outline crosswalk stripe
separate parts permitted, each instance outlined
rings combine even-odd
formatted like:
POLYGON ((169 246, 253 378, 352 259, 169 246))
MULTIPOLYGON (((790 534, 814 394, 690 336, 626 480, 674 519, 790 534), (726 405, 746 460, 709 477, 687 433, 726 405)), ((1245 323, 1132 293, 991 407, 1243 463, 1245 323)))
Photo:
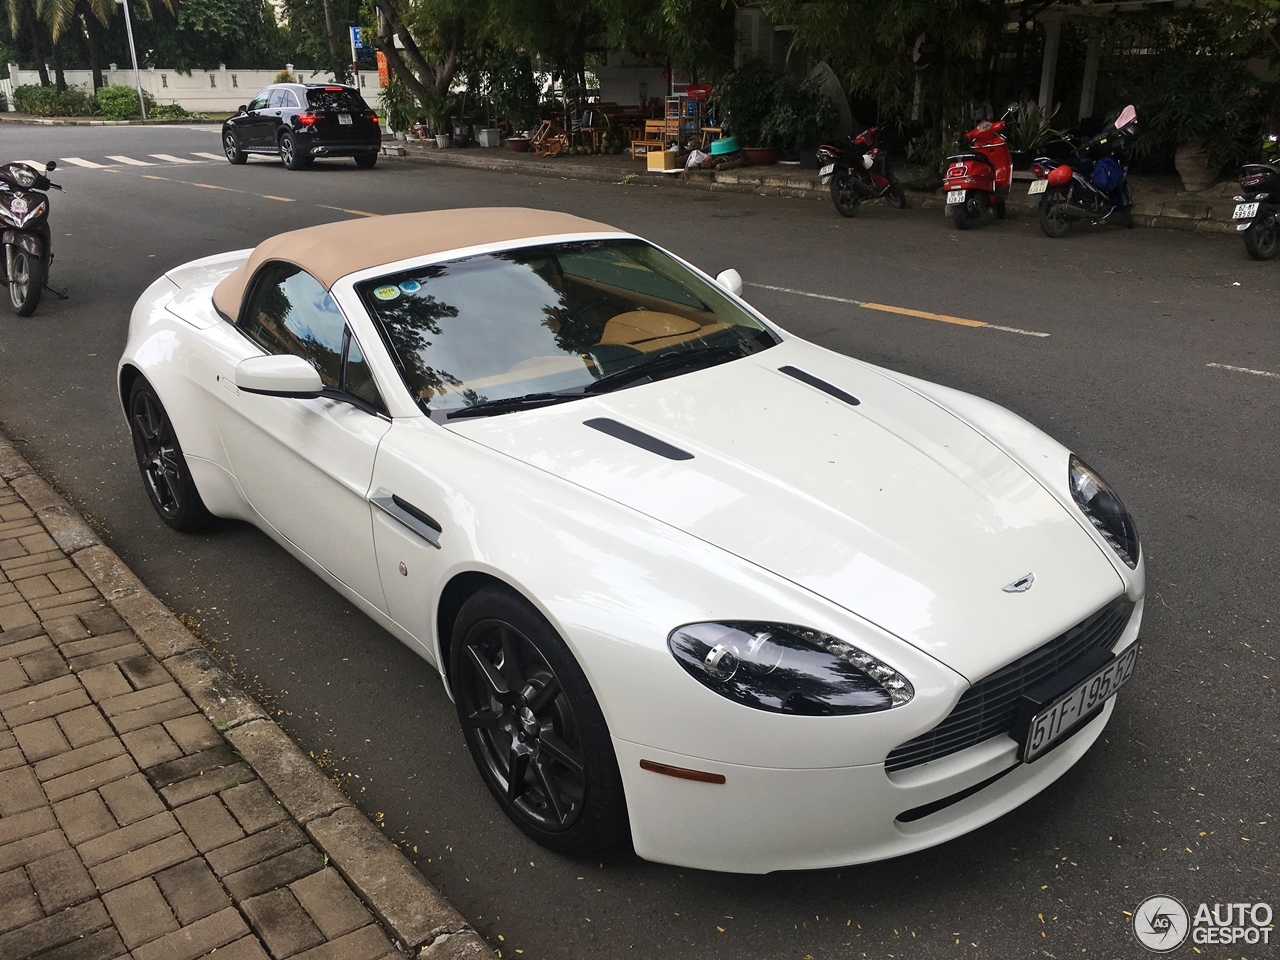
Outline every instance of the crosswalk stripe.
POLYGON ((147 166, 156 165, 148 161, 144 161, 125 156, 113 155, 108 155, 107 158, 117 162, 129 165, 142 166, 147 166))
POLYGON ((202 161, 191 160, 166 154, 150 154, 151 157, 172 163, 187 164, 192 164, 201 163, 202 161))
POLYGON ((76 157, 63 157, 60 162, 88 168, 104 168, 105 165, 91 161, 76 157))
POLYGON ((193 152, 193 155, 205 158, 211 160, 219 161, 227 159, 222 155, 204 152, 193 152))

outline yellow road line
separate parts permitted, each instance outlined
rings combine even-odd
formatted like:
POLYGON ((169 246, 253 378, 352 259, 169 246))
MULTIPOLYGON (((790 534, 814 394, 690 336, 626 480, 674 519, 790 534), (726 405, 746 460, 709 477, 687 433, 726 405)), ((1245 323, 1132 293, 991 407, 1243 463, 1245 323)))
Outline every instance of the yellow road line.
POLYGON ((141 175, 144 179, 163 180, 168 180, 169 178, 153 175, 141 175))
POLYGON ((218 190, 225 190, 230 189, 220 186, 196 182, 192 182, 192 185, 202 188, 218 190))
POLYGON ((294 198, 289 198, 272 195, 259 195, 264 199, 266 199, 283 202, 295 202, 294 198))
POLYGON ((366 217, 379 217, 381 214, 363 211, 359 210, 342 208, 342 212, 343 212, 357 216, 366 217))
POLYGON ((863 308, 926 319, 968 327, 984 327, 989 325, 985 322, 889 305, 867 302, 863 302, 859 305, 863 308))

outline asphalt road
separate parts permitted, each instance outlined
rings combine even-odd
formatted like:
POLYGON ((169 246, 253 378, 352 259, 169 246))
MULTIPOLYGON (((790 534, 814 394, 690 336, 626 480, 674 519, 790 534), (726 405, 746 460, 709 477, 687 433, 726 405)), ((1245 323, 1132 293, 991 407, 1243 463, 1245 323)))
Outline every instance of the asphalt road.
MULTIPOLYGON (((271 162, 181 164, 156 158, 219 151, 216 128, 52 128, 3 124, 0 152, 9 158, 78 157, 104 166, 59 169, 66 195, 54 195, 55 284, 70 287, 69 300, 46 299, 33 319, 0 318, 0 423, 156 593, 201 631, 305 747, 316 755, 506 958, 669 957, 725 958, 1142 956, 1126 913, 1151 894, 1175 895, 1185 903, 1280 901, 1275 859, 1277 740, 1276 662, 1280 363, 1280 263, 1251 263, 1237 238, 1148 230, 1080 229, 1061 242, 1043 238, 1033 220, 1013 219, 958 235, 936 210, 898 212, 874 203, 845 221, 828 204, 628 185, 554 181, 390 162, 366 172, 345 161, 294 174, 271 162), (531 844, 497 812, 472 766, 447 699, 430 669, 252 528, 236 525, 202 538, 172 534, 152 513, 139 481, 112 382, 132 302, 162 270, 198 256, 249 245, 285 229, 356 215, 457 206, 518 204, 563 209, 648 235, 711 272, 737 266, 752 301, 787 328, 837 350, 978 394, 1011 408, 1070 445, 1113 481, 1135 516, 1147 552, 1149 592, 1142 659, 1104 737, 1072 772, 1029 804, 969 836, 913 857, 836 871, 739 877, 646 864, 625 849, 585 864, 557 857, 531 844), (944 323, 749 284, 886 304, 1048 334, 1044 337, 944 323), (113 154, 153 163, 142 167, 105 159, 113 154)), ((1200 957, 1273 957, 1277 948, 1200 946, 1200 957)), ((760 810, 761 830, 787 806, 782 796, 776 810, 760 810)))

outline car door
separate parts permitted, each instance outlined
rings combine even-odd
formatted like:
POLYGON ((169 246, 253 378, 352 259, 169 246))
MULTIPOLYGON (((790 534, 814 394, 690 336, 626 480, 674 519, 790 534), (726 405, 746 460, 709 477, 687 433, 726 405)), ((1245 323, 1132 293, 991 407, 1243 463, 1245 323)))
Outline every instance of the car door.
POLYGON ((219 428, 230 466, 248 502, 265 521, 312 560, 381 611, 386 609, 373 543, 371 504, 367 501, 377 449, 391 423, 361 349, 336 302, 317 280, 293 264, 270 262, 254 278, 237 326, 240 337, 228 338, 222 347, 219 428), (319 371, 325 389, 319 398, 296 398, 249 393, 234 387, 234 368, 244 357, 268 353, 301 355, 319 371))
POLYGON ((273 147, 277 146, 280 133, 287 125, 289 111, 288 105, 292 97, 291 91, 284 88, 277 88, 272 91, 268 106, 264 114, 265 119, 263 147, 273 147))
POLYGON ((246 107, 246 113, 232 120, 242 149, 260 148, 264 145, 266 119, 264 113, 269 103, 271 88, 266 88, 258 93, 246 107))

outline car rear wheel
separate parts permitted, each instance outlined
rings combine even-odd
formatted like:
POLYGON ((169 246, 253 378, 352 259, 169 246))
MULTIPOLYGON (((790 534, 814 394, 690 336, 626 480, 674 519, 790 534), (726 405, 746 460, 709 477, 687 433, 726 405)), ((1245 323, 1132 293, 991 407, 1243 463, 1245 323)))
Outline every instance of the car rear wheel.
POLYGON ((363 154, 357 154, 354 159, 357 165, 364 169, 368 169, 372 168, 376 165, 378 157, 377 153, 367 153, 363 154))
POLYGON ((128 409, 130 426, 137 460, 145 489, 154 508, 168 526, 182 532, 194 532, 208 528, 217 520, 203 504, 166 410, 149 382, 139 376, 130 390, 128 409))
POLYGON ((223 140, 224 152, 229 162, 234 165, 241 165, 247 163, 247 155, 240 147, 236 133, 232 130, 227 130, 223 136, 223 140))
POLYGON ((304 154, 292 133, 286 132, 280 136, 278 147, 280 156, 285 167, 290 170, 301 170, 310 165, 312 158, 304 154))
POLYGON ((481 589, 464 603, 452 631, 450 680, 465 739, 484 781, 504 812, 523 832, 549 849, 572 855, 588 854, 625 838, 629 828, 621 780, 605 720, 583 672, 558 634, 534 607, 513 591, 495 586, 481 589))

